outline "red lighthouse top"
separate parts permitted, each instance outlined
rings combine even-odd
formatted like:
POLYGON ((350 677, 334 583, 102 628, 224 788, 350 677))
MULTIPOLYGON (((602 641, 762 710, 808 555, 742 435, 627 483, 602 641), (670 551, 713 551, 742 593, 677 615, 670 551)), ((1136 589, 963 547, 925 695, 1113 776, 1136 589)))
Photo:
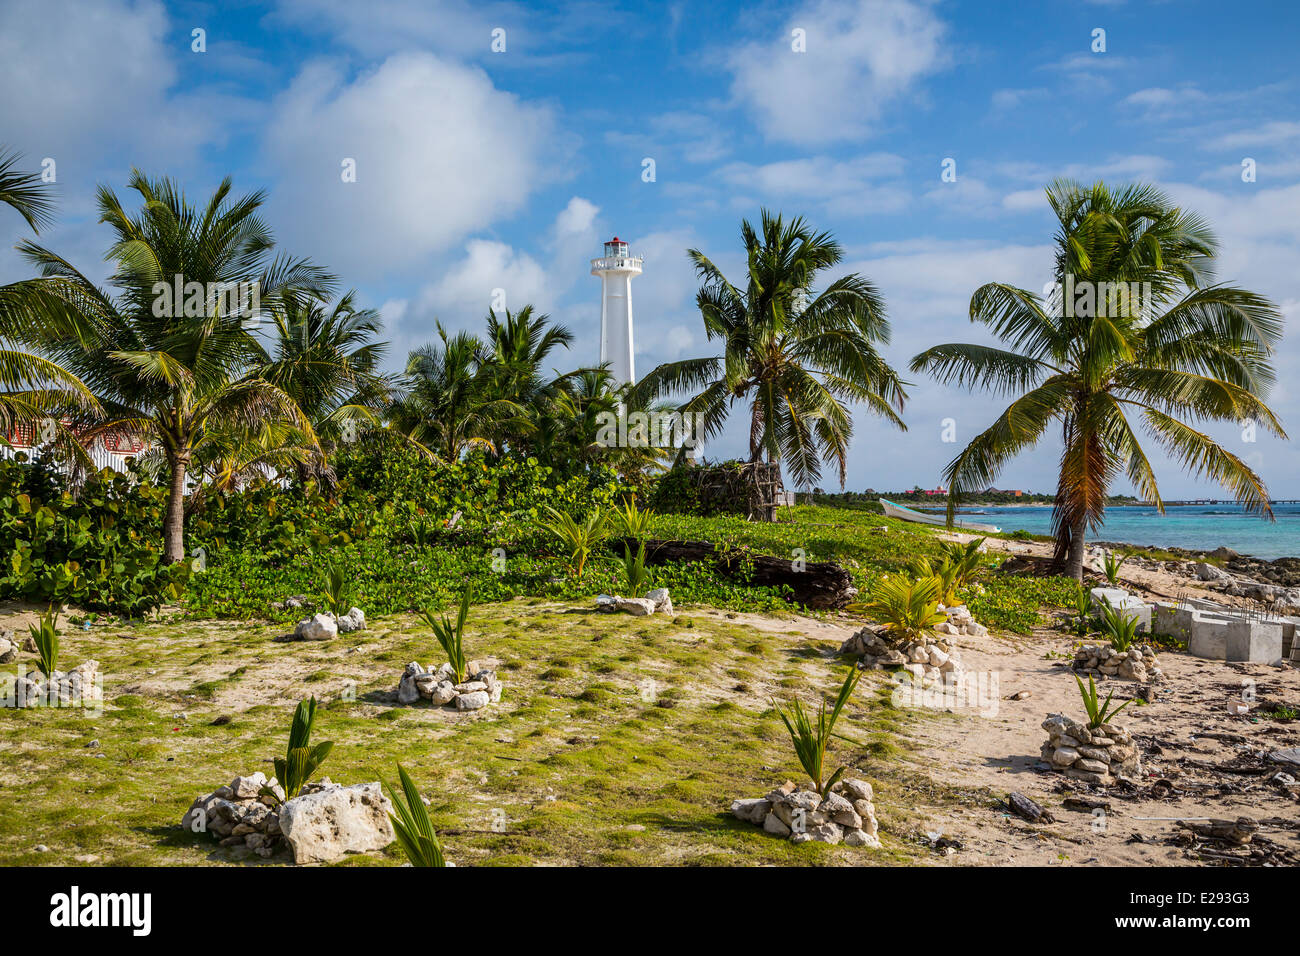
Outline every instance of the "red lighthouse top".
POLYGON ((626 257, 628 254, 628 244, 616 236, 614 238, 604 243, 606 257, 626 257))

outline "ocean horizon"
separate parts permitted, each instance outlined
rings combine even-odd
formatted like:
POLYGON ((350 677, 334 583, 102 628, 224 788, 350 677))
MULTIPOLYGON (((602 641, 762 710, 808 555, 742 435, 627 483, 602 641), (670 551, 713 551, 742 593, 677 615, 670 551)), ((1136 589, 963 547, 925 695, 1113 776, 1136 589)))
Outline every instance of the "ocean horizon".
MULTIPOLYGON (((1300 556, 1300 504, 1274 504, 1274 522, 1246 513, 1240 506, 1228 504, 1168 506, 1163 516, 1151 505, 1115 506, 1107 508, 1103 527, 1087 536, 1090 541, 1103 540, 1131 544, 1209 552, 1223 546, 1243 554, 1265 559, 1300 556)), ((987 506, 960 509, 963 515, 988 517, 1006 533, 1021 530, 1038 534, 1050 534, 1052 506, 987 506)))

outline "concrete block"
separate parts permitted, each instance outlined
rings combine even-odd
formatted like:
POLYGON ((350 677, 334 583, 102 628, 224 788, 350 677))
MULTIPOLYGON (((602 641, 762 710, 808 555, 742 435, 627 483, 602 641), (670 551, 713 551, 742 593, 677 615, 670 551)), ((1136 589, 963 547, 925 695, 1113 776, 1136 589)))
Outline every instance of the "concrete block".
POLYGON ((1193 612, 1193 618, 1190 635, 1188 639, 1188 653, 1206 659, 1227 660, 1227 621, 1200 618, 1199 612, 1193 612))
POLYGON ((1152 607, 1140 598, 1121 589, 1100 587, 1091 589, 1092 606, 1095 612, 1099 613, 1103 604, 1108 604, 1114 609, 1120 612, 1127 619, 1138 618, 1138 632, 1150 632, 1152 628, 1152 607))
POLYGON ((1225 659, 1229 661, 1249 661, 1267 663, 1276 663, 1282 659, 1282 623, 1254 620, 1238 620, 1228 622, 1225 632, 1225 659))

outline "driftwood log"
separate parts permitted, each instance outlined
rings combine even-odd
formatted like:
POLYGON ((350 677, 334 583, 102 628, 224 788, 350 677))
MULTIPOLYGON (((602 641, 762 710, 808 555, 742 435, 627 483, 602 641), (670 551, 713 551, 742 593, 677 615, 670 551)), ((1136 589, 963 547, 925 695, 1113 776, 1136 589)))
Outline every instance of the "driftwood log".
POLYGON ((856 594, 849 571, 834 562, 805 562, 799 564, 790 559, 757 553, 745 548, 724 549, 708 541, 676 541, 651 539, 646 542, 646 563, 689 562, 709 563, 724 576, 752 585, 776 587, 784 585, 790 588, 789 599, 810 609, 838 609, 847 606, 856 594))

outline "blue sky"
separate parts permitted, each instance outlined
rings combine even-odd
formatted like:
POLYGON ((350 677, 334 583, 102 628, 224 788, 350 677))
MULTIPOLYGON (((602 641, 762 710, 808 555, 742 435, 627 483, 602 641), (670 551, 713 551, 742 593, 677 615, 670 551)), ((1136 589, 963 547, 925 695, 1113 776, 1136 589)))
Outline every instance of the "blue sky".
MULTIPOLYGON (((639 373, 662 361, 711 353, 692 304, 696 285, 684 249, 694 245, 739 276, 739 223, 766 205, 834 232, 847 252, 841 272, 859 271, 881 287, 895 328, 888 356, 899 366, 930 343, 980 339, 966 317, 970 292, 992 279, 1039 289, 1047 281, 1052 230, 1041 187, 1054 176, 1154 181, 1212 221, 1222 241, 1220 277, 1270 296, 1293 322, 1300 314, 1300 114, 1294 63, 1300 15, 1290 2, 927 2, 920 0, 823 0, 799 4, 667 3, 533 5, 415 0, 283 0, 265 3, 3 0, 0 4, 0 64, 8 94, 0 105, 0 143, 56 164, 61 222, 42 239, 93 275, 102 275, 106 232, 93 221, 93 190, 100 181, 122 189, 131 165, 179 178, 199 197, 229 173, 239 189, 268 188, 267 213, 283 248, 326 264, 386 318, 394 367, 431 336, 435 317, 450 327, 478 329, 496 287, 512 309, 531 301, 577 333, 563 370, 597 360, 600 282, 587 273, 602 240, 617 232, 647 259, 634 288, 639 373), (341 182, 342 160, 356 160, 357 182, 341 182), (956 160, 956 182, 940 181, 944 159, 956 160), (205 30, 206 52, 192 51, 192 30, 205 30), (1256 181, 1242 182, 1243 159, 1255 160, 1256 181), (1093 52, 1095 29, 1105 30, 1105 52, 1093 52), (643 182, 644 159, 655 161, 655 181, 643 182), (793 30, 806 36, 806 52, 792 50, 793 30), (491 50, 496 29, 504 30, 505 52, 491 50)), ((944 419, 953 418, 959 443, 986 427, 999 404, 914 377, 904 434, 859 413, 847 488, 932 486, 959 446, 942 441, 944 419)), ((1300 456, 1293 443, 1223 425, 1210 430, 1262 473, 1275 496, 1300 496, 1300 456)), ((1288 331, 1272 402, 1293 432, 1300 431, 1299 345, 1288 331)), ((999 486, 1051 490, 1057 449, 1046 444, 1008 467, 999 486)), ((1157 468, 1167 497, 1213 492, 1170 465, 1157 468)), ((711 457, 741 452, 745 430, 739 426, 707 449, 711 457)), ((26 274, 8 245, 0 255, 0 281, 26 274)), ((25 234, 16 216, 4 217, 14 241, 25 234)))

